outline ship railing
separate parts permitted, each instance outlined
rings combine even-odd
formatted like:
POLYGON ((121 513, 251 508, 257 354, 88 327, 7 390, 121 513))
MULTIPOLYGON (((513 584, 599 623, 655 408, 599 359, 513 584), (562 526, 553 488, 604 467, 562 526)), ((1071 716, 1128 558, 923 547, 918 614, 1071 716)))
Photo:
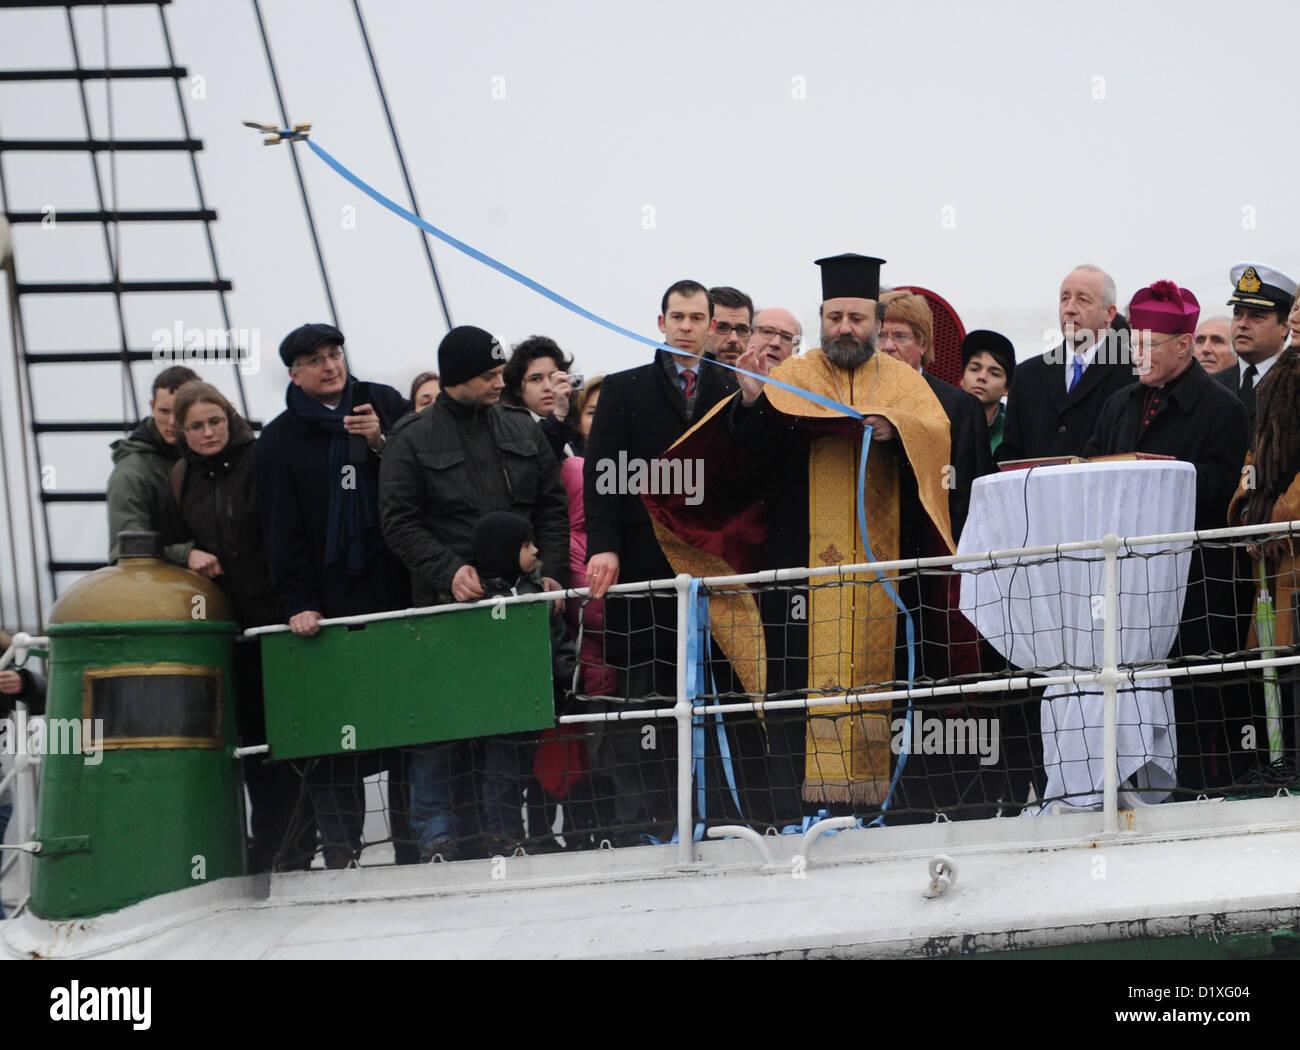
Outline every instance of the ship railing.
MULTIPOLYGON (((1174 755, 1173 733, 1159 757, 1168 768, 1188 757, 1225 766, 1215 785, 1185 775, 1192 765, 1179 766, 1177 790, 1154 793, 1167 799, 1284 793, 1294 780, 1295 743, 1285 718, 1294 714, 1289 670, 1300 662, 1293 645, 1279 646, 1263 630, 1264 606, 1258 605, 1249 552, 1270 541, 1295 539, 1300 522, 1121 537, 943 556, 813 568, 792 568, 694 579, 688 576, 619 585, 608 594, 633 604, 672 597, 676 610, 675 664, 675 693, 633 704, 614 693, 577 695, 583 709, 560 715, 556 724, 587 729, 624 723, 669 724, 677 756, 694 756, 692 761, 667 760, 675 824, 673 863, 692 862, 699 838, 733 833, 738 823, 760 831, 808 832, 821 818, 861 826, 913 821, 929 806, 925 819, 957 819, 1022 811, 1096 810, 1092 834, 1118 831, 1121 809, 1140 803, 1142 781, 1120 781, 1121 712, 1137 696, 1161 695, 1168 724, 1186 732, 1187 721, 1173 702, 1253 689, 1256 718, 1261 689, 1274 701, 1264 717, 1219 725, 1221 741, 1244 726, 1259 738, 1247 745, 1274 774, 1237 784, 1226 753, 1196 755, 1186 739, 1174 755), (1027 635, 1058 638, 1058 658, 1047 664, 1003 663, 998 671, 908 678, 901 671, 853 688, 768 692, 699 689, 687 679, 700 597, 870 587, 883 576, 898 590, 955 577, 968 586, 983 577, 992 583, 992 603, 1020 603, 1031 612, 1027 635), (701 728, 720 715, 731 726, 746 720, 806 717, 806 722, 858 714, 869 708, 888 712, 893 755, 881 800, 804 805, 803 821, 774 829, 742 818, 719 828, 717 811, 704 822, 698 808, 701 728), (1042 794, 1042 767, 1027 798, 984 798, 984 805, 905 802, 906 774, 900 780, 896 724, 938 712, 960 722, 973 713, 994 718, 1014 707, 1042 711, 1045 691, 1085 711, 1086 725, 1060 728, 1062 735, 1080 729, 1085 763, 1101 755, 1101 768, 1089 786, 1042 794), (1183 618, 1188 567, 1206 618, 1233 625, 1238 644, 1170 655, 1172 639, 1190 627, 1183 618), (1059 593, 1043 596, 1025 589, 1033 570, 1059 576, 1059 593), (1067 581, 1070 567, 1081 572, 1083 583, 1067 581), (1043 612, 1066 613, 1058 623, 1043 612), (1156 566, 1177 570, 1160 578, 1156 566), (1246 649, 1247 627, 1257 637, 1246 649), (1155 640, 1143 652, 1141 635, 1155 640)), ((463 609, 567 600, 589 608, 589 590, 573 589, 322 621, 351 624, 452 613, 463 609)), ((923 628, 924 613, 947 613, 921 597, 906 616, 887 608, 885 617, 913 620, 914 654, 937 639, 923 628)), ((923 742, 908 738, 906 729, 901 750, 916 762, 923 742)), ((893 654, 901 670, 908 645, 900 628, 893 654)), ((728 793, 714 762, 709 769, 714 795, 728 793)), ((1273 619, 1294 616, 1291 606, 1268 610, 1273 619)), ((992 651, 984 640, 966 643, 980 646, 984 662, 992 651)), ((287 627, 260 628, 249 634, 268 634, 287 627)), ((669 840, 664 827, 654 840, 669 840)))

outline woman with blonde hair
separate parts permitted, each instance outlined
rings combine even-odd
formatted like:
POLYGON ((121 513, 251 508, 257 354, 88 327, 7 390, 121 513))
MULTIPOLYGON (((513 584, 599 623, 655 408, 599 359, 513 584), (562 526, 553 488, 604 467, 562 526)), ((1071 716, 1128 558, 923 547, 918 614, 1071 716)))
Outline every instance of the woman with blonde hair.
MULTIPOLYGON (((218 388, 203 381, 190 381, 176 391, 174 409, 181 458, 173 469, 171 484, 174 538, 194 541, 188 568, 214 581, 230 599, 237 624, 242 628, 285 622, 284 613, 274 594, 265 556, 253 464, 254 433, 218 388)), ((300 777, 284 763, 268 764, 259 756, 251 756, 243 768, 250 795, 253 840, 248 857, 251 871, 270 870, 277 853, 283 850, 278 869, 307 868, 316 847, 308 813, 293 821, 301 789, 300 777)), ((259 653, 256 642, 236 645, 236 691, 240 736, 245 744, 266 741, 259 653)))

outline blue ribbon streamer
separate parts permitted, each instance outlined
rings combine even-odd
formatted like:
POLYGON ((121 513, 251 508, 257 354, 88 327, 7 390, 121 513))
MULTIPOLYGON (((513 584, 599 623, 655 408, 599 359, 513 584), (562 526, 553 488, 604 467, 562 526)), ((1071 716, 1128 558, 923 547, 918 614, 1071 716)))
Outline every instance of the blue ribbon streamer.
MULTIPOLYGON (((290 130, 282 130, 279 135, 293 141, 305 141, 311 150, 344 179, 391 212, 456 249, 584 319, 637 342, 680 355, 679 351, 611 322, 436 227, 373 188, 314 141, 290 130)), ((691 700, 704 689, 699 636, 708 627, 707 598, 698 594, 698 580, 692 580, 692 623, 688 643, 688 690, 691 700), (703 617, 696 606, 703 601, 703 617)), ((864 413, 822 395, 715 360, 712 364, 757 379, 853 419, 864 419, 864 413)), ((872 427, 864 424, 863 445, 858 481, 857 502, 859 529, 865 554, 871 555, 865 515, 865 477, 872 427)), ((693 759, 700 816, 704 816, 704 729, 701 718, 696 717, 692 735, 693 759)), ((885 575, 877 571, 876 576, 906 619, 909 682, 915 678, 915 631, 912 616, 885 575)), ((904 742, 881 813, 870 825, 883 825, 883 819, 909 754, 913 711, 909 694, 904 742)), ((718 712, 718 737, 729 786, 740 811, 725 730, 718 712)), ((694 840, 703 838, 703 821, 696 825, 694 840)), ((805 818, 801 829, 805 831, 811 818, 805 818)), ((790 834, 800 826, 782 829, 790 834)))
MULTIPOLYGON (((862 455, 860 461, 857 495, 857 511, 860 535, 865 557, 871 557, 871 550, 866 522, 865 505, 865 492, 866 470, 871 439, 874 428, 869 424, 864 426, 862 455)), ((915 631, 912 615, 901 600, 891 582, 880 571, 872 569, 878 580, 905 618, 905 635, 907 643, 907 676, 909 684, 915 680, 915 631)), ((881 806, 881 813, 869 826, 884 826, 884 814, 887 810, 909 754, 913 714, 911 696, 909 690, 903 743, 886 798, 881 806)))
MULTIPOLYGON (((436 227, 376 190, 312 140, 290 131, 280 131, 282 137, 303 142, 337 173, 383 207, 445 243, 564 308, 591 322, 630 339, 656 349, 664 349, 680 356, 691 356, 701 360, 698 355, 688 355, 623 327, 588 310, 545 286, 436 227)), ((848 406, 807 390, 714 360, 713 365, 761 380, 817 404, 855 419, 863 419, 863 414, 848 406)))

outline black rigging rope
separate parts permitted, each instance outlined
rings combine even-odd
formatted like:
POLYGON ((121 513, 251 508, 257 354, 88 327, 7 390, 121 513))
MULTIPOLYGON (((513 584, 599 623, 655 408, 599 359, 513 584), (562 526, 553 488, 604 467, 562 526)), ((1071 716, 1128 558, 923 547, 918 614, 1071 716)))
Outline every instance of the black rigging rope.
MULTIPOLYGON (((312 209, 301 168, 296 154, 291 143, 288 151, 294 168, 320 271, 332 321, 335 327, 340 327, 338 316, 312 209)), ((282 127, 289 128, 290 124, 260 5, 260 0, 251 0, 254 9, 281 115, 282 127)))
MULTIPOLYGON (((378 66, 363 17, 359 0, 352 0, 362 39, 364 43, 407 191, 412 210, 416 216, 423 218, 416 197, 378 66)), ((453 324, 430 244, 429 235, 423 231, 418 231, 447 328, 451 329, 453 324)), ((289 126, 286 119, 285 127, 289 126)))

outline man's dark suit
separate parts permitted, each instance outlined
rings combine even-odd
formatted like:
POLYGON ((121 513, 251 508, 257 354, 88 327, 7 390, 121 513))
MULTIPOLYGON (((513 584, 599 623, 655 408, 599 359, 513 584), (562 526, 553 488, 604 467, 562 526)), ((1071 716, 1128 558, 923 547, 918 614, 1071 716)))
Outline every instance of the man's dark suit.
MULTIPOLYGON (((605 378, 585 451, 584 488, 588 559, 608 551, 619 555, 619 584, 669 578, 675 575, 661 549, 640 494, 628 491, 627 477, 619 467, 639 459, 647 463, 664 454, 691 425, 739 388, 731 372, 715 366, 712 353, 699 362, 695 393, 690 411, 680 385, 665 366, 666 350, 658 350, 653 362, 605 378), (618 482, 616 491, 607 491, 610 478, 618 482)), ((613 597, 605 599, 605 661, 618 670, 625 697, 675 696, 676 656, 676 599, 671 594, 663 598, 613 597)), ((669 723, 658 723, 657 747, 645 750, 639 721, 611 724, 607 733, 615 764, 610 772, 616 791, 616 811, 619 822, 628 826, 665 825, 673 818, 668 765, 653 760, 670 758, 675 751, 675 732, 669 723)))
MULTIPOLYGON (((688 415, 687 405, 680 387, 672 381, 662 359, 668 352, 660 350, 650 364, 609 375, 601 386, 598 405, 585 452, 584 487, 588 560, 600 553, 613 552, 619 556, 619 583, 669 578, 675 574, 659 547, 648 512, 639 493, 629 492, 624 484, 614 493, 600 491, 600 475, 621 480, 616 469, 622 452, 626 463, 660 457, 696 421, 739 388, 731 372, 714 366, 711 353, 700 363, 692 413, 688 415)), ((666 615, 656 608, 653 617, 648 600, 606 601, 606 646, 614 646, 612 666, 619 667, 657 657, 668 664, 667 695, 675 694, 675 600, 668 598, 666 615), (620 650, 620 640, 626 643, 629 628, 636 632, 629 654, 620 650)))
POLYGON ((1113 329, 1074 389, 1067 394, 1066 376, 1074 357, 1064 344, 1047 354, 1017 364, 1008 397, 1003 440, 994 458, 999 462, 1023 458, 1071 455, 1079 455, 1093 434, 1103 405, 1113 394, 1137 381, 1126 353, 1122 361, 1116 350, 1118 334, 1113 329))
MULTIPOLYGON (((1247 418, 1247 433, 1253 445, 1256 423, 1256 413, 1255 396, 1244 400, 1240 395, 1240 385, 1243 369, 1241 363, 1235 361, 1232 366, 1212 374, 1212 378, 1232 392, 1245 405, 1247 418)), ((1262 380, 1256 376, 1254 390, 1255 395, 1262 380)))
POLYGON ((972 394, 923 372, 923 376, 936 396, 950 421, 951 446, 950 461, 955 476, 949 494, 951 528, 954 539, 959 537, 968 513, 972 483, 975 479, 995 471, 988 438, 987 418, 980 402, 972 394))

